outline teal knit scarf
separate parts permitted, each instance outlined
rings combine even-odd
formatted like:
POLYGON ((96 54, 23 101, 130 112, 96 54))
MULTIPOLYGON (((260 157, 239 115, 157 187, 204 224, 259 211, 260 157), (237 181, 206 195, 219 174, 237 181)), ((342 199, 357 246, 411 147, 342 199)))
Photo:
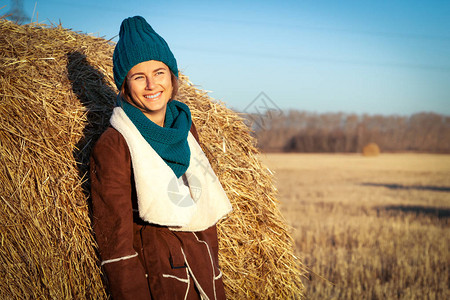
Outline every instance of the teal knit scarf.
POLYGON ((144 138, 173 171, 178 178, 184 174, 189 166, 190 156, 190 151, 187 138, 192 123, 190 110, 187 105, 176 100, 172 100, 168 102, 165 116, 164 127, 159 126, 146 117, 143 112, 126 101, 119 98, 118 105, 121 106, 126 114, 137 128, 144 138))

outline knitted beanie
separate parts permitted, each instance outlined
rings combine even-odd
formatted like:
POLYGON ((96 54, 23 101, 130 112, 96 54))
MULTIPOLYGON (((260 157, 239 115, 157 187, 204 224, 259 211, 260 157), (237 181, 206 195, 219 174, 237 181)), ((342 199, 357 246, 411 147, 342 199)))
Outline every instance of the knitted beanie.
POLYGON ((142 62, 152 60, 160 61, 166 64, 176 77, 178 77, 178 70, 176 60, 168 45, 164 39, 154 31, 152 27, 148 24, 144 18, 140 16, 136 16, 125 19, 121 25, 119 35, 119 40, 114 50, 113 57, 113 70, 115 83, 118 89, 120 90, 127 74, 132 67, 142 62))

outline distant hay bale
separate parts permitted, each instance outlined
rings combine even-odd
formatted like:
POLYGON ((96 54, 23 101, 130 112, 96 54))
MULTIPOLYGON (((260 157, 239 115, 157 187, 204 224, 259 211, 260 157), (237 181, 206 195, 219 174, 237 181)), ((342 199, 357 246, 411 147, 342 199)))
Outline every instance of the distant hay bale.
MULTIPOLYGON (((90 220, 87 170, 90 151, 96 140, 108 124, 116 93, 113 82, 111 58, 114 46, 103 39, 84 35, 59 27, 45 27, 41 25, 20 26, 1 18, 0 23, 0 176, 3 187, 0 191, 0 215, 1 237, 0 260, 0 298, 85 299, 107 299, 98 261, 90 220)), ((271 173, 257 159, 258 152, 248 129, 237 114, 211 99, 207 94, 190 83, 186 76, 180 75, 181 83, 178 99, 188 104, 198 129, 203 148, 229 197, 235 211, 218 225, 220 248, 220 263, 223 273, 227 296, 232 299, 267 298, 302 298, 304 289, 301 280, 306 270, 293 254, 293 241, 279 212, 271 173)))
POLYGON ((377 156, 380 154, 380 150, 379 146, 375 143, 370 143, 363 147, 363 151, 362 152, 363 156, 377 156))

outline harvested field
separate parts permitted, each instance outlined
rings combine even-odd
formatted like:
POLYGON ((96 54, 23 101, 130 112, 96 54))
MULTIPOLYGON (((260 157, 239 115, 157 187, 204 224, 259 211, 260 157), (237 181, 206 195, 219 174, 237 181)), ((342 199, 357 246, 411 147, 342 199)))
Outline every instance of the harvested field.
POLYGON ((293 230, 297 253, 311 270, 310 280, 305 282, 307 299, 450 299, 449 281, 450 257, 449 251, 450 239, 450 155, 408 154, 382 154, 377 157, 364 157, 360 155, 306 154, 263 154, 263 161, 274 171, 283 213, 293 230))

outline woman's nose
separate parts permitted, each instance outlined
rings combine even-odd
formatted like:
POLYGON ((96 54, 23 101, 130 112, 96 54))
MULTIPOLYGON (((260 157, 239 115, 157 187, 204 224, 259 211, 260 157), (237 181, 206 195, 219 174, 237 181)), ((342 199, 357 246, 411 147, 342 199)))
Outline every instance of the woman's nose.
POLYGON ((155 83, 153 78, 149 78, 148 76, 147 81, 146 88, 150 90, 151 90, 155 87, 155 83))

